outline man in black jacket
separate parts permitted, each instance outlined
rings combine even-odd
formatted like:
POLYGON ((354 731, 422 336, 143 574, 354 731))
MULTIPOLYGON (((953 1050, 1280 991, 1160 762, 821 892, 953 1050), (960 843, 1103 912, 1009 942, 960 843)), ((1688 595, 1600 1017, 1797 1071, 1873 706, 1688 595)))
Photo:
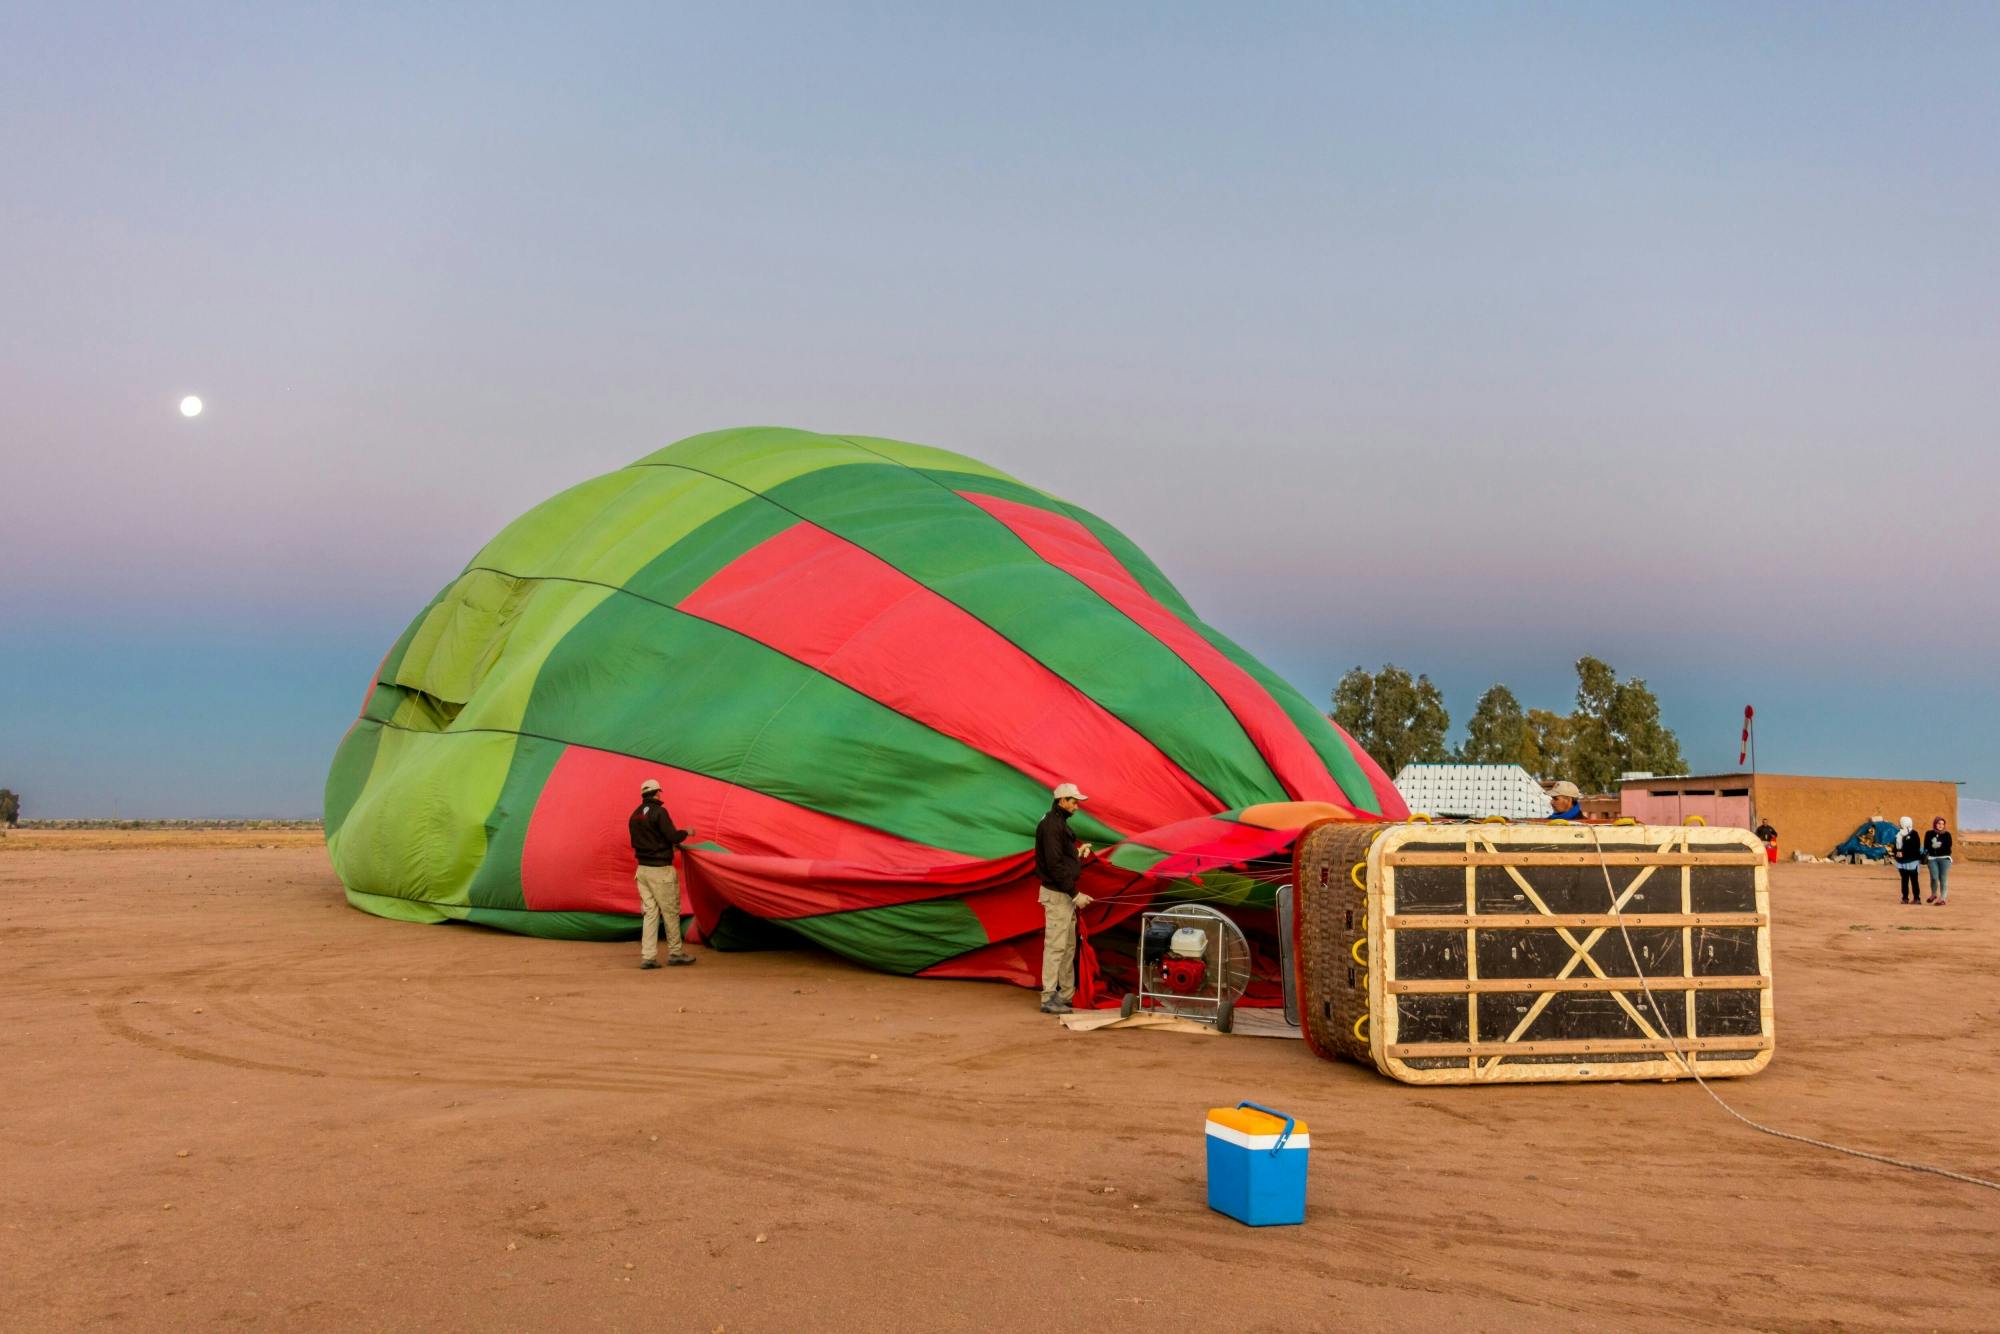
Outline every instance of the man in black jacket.
POLYGON ((1045 941, 1041 983, 1042 1013, 1059 1014, 1071 1012, 1076 980, 1076 912, 1092 903, 1090 896, 1076 891, 1082 861, 1093 853, 1090 843, 1079 844, 1069 826, 1069 818, 1086 798, 1073 783, 1064 783, 1053 790, 1053 805, 1036 828, 1035 863, 1041 886, 1039 896, 1045 914, 1045 941))
POLYGON ((656 956, 660 928, 664 918, 668 943, 668 965, 693 965, 697 959, 684 952, 680 924, 680 897, 678 876, 673 864, 675 849, 690 836, 691 831, 676 828, 662 802, 660 781, 648 778, 641 784, 641 803, 628 819, 628 831, 637 863, 636 884, 643 911, 641 969, 653 969, 660 966, 656 956))

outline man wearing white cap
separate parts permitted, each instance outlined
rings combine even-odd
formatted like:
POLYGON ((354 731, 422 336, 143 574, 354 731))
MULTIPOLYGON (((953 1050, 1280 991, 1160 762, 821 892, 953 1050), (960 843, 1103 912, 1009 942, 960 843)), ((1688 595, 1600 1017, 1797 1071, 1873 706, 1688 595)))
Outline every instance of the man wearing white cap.
POLYGON ((643 912, 641 969, 653 969, 660 966, 656 955, 661 924, 664 919, 668 944, 668 965, 679 966, 695 964, 695 958, 684 952, 680 924, 680 896, 677 873, 673 864, 675 851, 692 833, 675 827, 662 801, 660 781, 650 778, 641 783, 641 803, 628 819, 629 838, 637 862, 636 885, 643 912))
POLYGON ((1045 914, 1045 942, 1041 979, 1042 1013, 1054 1014, 1070 1013, 1076 982, 1076 912, 1092 902, 1090 896, 1075 890, 1082 862, 1093 853, 1090 843, 1079 844, 1069 826, 1070 817, 1086 799, 1074 783, 1063 783, 1053 790, 1053 805, 1036 830, 1035 863, 1041 886, 1039 896, 1045 914))
POLYGON ((1573 782, 1560 781, 1553 784, 1547 789, 1552 801, 1551 820, 1582 820, 1581 791, 1573 782))

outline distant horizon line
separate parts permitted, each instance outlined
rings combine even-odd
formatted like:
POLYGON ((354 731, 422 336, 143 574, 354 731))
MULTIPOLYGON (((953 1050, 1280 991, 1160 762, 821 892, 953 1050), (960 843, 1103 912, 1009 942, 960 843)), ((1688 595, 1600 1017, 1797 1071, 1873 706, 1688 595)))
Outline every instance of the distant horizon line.
POLYGON ((160 817, 126 816, 42 816, 21 818, 16 824, 17 828, 51 827, 71 825, 198 825, 245 824, 299 824, 324 825, 323 814, 310 815, 241 815, 160 817))

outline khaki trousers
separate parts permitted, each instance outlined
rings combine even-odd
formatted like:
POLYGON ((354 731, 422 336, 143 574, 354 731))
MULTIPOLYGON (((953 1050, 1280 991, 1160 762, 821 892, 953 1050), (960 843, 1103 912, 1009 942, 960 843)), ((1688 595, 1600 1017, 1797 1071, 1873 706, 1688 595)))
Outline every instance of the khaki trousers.
POLYGON ((1076 983, 1076 911, 1072 896, 1042 886, 1039 895, 1045 918, 1045 939, 1042 969, 1041 993, 1044 1001, 1059 999, 1067 1003, 1073 999, 1076 983))
POLYGON ((677 870, 671 866, 655 867, 642 865, 637 867, 636 884, 643 911, 641 947, 643 961, 655 961, 663 918, 669 956, 680 956, 683 952, 679 909, 680 897, 677 870))

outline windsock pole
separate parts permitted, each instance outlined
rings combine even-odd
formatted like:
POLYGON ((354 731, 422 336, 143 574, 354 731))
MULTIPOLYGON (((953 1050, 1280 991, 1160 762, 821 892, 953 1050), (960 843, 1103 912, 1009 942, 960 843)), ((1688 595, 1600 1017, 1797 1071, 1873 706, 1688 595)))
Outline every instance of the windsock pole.
POLYGON ((1749 763, 1750 783, 1750 817, 1753 822, 1759 819, 1756 794, 1754 750, 1754 707, 1746 703, 1739 752, 1739 770, 1748 758, 1749 763))

